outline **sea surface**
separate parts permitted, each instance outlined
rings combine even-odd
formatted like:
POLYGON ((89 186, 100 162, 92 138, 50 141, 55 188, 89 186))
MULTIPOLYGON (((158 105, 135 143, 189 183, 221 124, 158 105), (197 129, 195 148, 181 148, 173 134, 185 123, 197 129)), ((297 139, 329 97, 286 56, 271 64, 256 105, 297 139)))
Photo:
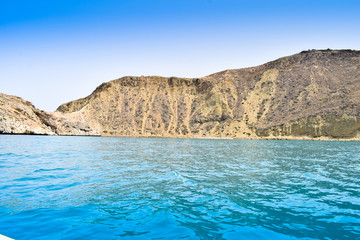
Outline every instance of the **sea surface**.
POLYGON ((356 239, 360 239, 360 142, 240 140, 147 138, 87 137, 23 136, 0 135, 0 234, 17 239, 160 239, 356 239))

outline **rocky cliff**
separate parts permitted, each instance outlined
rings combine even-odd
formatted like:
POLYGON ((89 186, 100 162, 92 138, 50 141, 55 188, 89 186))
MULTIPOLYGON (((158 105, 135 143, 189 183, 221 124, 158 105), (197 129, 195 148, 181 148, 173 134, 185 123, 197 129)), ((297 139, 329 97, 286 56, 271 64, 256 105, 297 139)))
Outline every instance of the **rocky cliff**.
POLYGON ((0 134, 27 134, 50 135, 98 135, 100 134, 91 129, 82 116, 76 113, 72 114, 57 113, 45 112, 34 107, 30 102, 26 101, 21 98, 0 93, 0 134))
POLYGON ((312 138, 360 139, 360 51, 344 50, 310 50, 255 67, 242 69, 228 70, 210 75, 206 77, 189 79, 172 77, 125 77, 101 84, 90 96, 61 105, 57 110, 58 113, 80 116, 93 129, 99 131, 103 135, 126 136, 197 137, 264 138, 297 138, 301 137, 312 138))

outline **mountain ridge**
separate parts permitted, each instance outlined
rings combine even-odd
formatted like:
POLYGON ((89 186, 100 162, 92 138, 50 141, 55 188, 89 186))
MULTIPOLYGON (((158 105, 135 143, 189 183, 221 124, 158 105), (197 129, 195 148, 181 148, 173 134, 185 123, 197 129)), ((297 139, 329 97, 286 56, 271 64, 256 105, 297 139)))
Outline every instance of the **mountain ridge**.
POLYGON ((88 124, 90 128, 104 136, 142 136, 165 137, 204 137, 227 138, 264 138, 287 139, 292 138, 325 139, 359 139, 360 118, 360 51, 352 50, 311 50, 280 58, 258 66, 239 69, 229 69, 200 78, 186 78, 151 76, 128 76, 103 83, 88 96, 60 105, 55 112, 59 114, 78 115, 88 124))

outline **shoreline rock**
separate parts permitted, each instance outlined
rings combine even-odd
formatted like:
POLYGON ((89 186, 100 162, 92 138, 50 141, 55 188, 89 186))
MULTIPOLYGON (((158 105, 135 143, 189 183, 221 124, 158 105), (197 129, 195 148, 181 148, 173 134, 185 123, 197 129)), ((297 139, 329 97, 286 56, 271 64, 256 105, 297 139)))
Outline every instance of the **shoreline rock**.
POLYGON ((81 135, 92 136, 99 136, 100 134, 92 129, 90 127, 85 121, 78 121, 68 114, 66 114, 47 112, 37 109, 35 106, 19 97, 4 94, 0 93, 0 134, 19 134, 42 135, 70 135, 77 136, 81 135))

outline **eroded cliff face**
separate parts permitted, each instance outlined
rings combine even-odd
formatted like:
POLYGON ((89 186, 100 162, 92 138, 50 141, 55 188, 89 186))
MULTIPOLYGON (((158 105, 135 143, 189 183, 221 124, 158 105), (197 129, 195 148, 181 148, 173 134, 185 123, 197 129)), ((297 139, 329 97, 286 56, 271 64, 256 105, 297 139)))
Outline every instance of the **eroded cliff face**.
POLYGON ((240 138, 255 137, 273 138, 306 137, 312 138, 325 137, 340 139, 349 138, 359 139, 360 87, 360 52, 348 50, 329 50, 315 51, 304 52, 277 60, 257 67, 219 72, 203 78, 192 79, 155 77, 126 77, 104 83, 87 97, 61 105, 56 112, 80 116, 94 129, 105 135, 128 136, 194 137, 223 137, 240 138))
POLYGON ((26 134, 49 135, 100 135, 97 132, 90 128, 90 127, 82 116, 76 113, 72 114, 56 113, 47 112, 37 109, 29 102, 18 97, 0 93, 0 134, 26 134))

